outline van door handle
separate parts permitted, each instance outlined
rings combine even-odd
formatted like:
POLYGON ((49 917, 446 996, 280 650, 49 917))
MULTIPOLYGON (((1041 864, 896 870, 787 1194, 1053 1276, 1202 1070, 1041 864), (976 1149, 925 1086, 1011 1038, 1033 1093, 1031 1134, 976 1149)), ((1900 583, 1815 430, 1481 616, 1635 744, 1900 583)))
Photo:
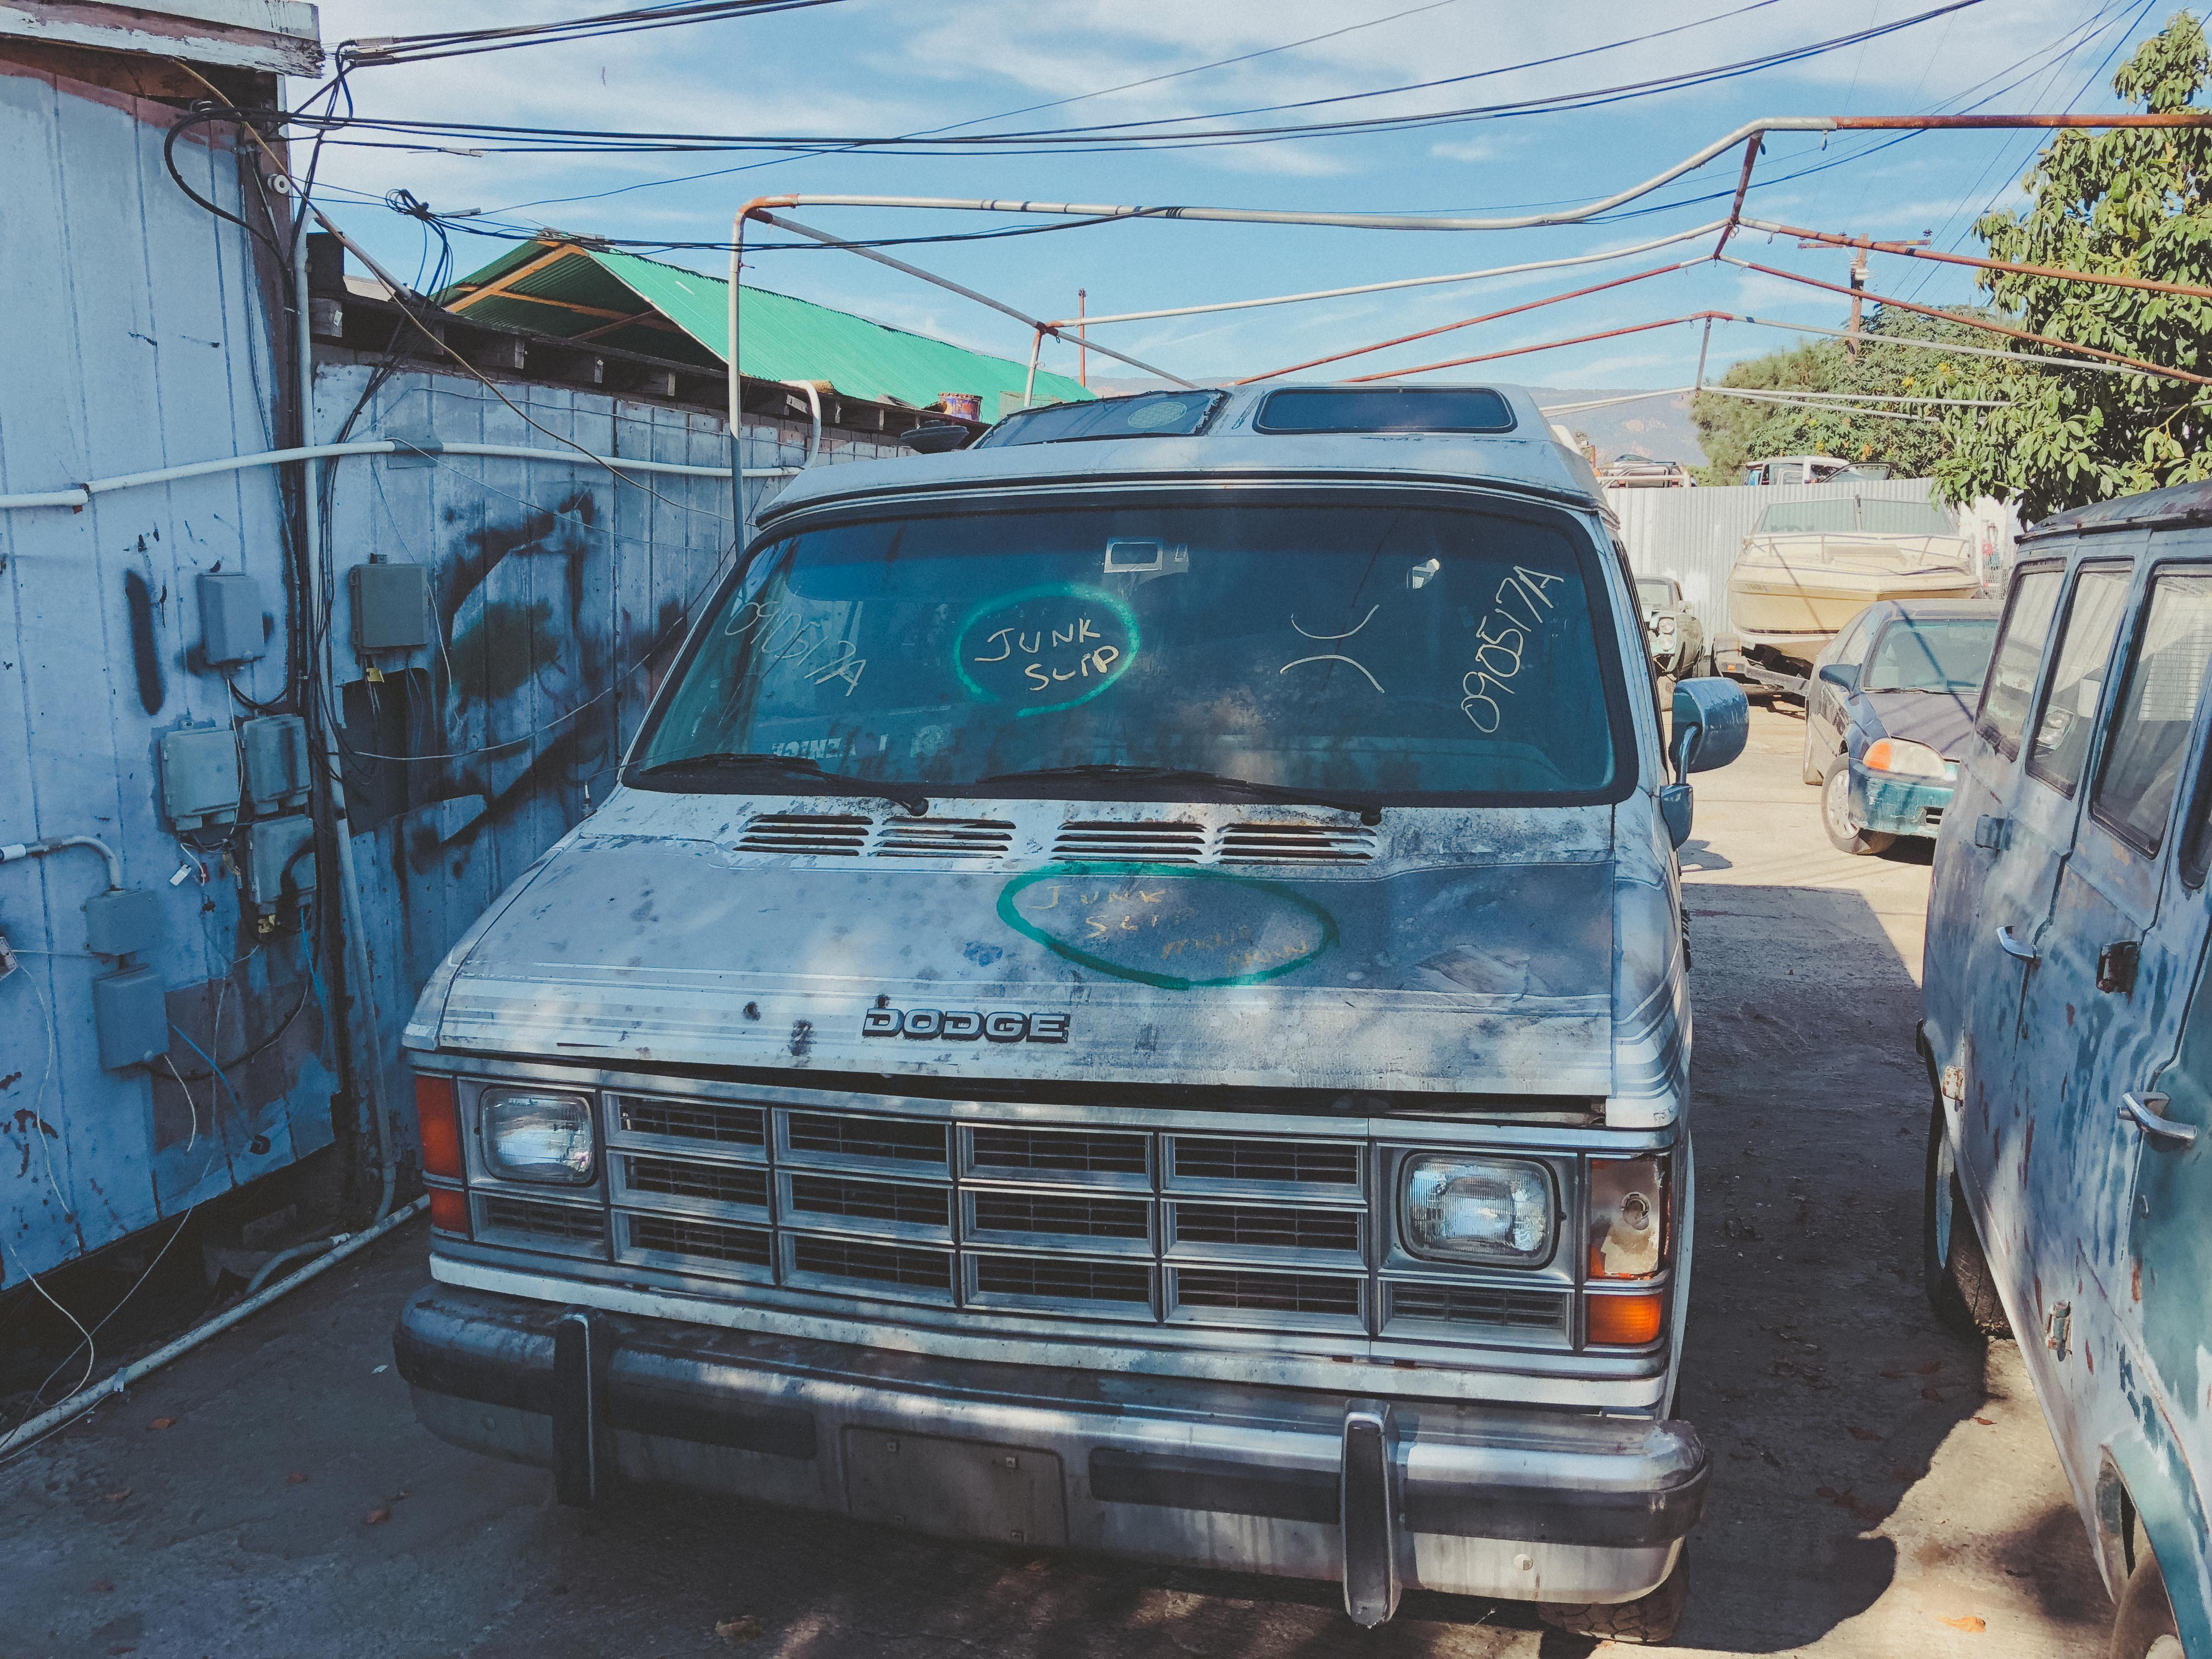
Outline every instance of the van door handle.
POLYGON ((1996 943, 2005 953, 2017 959, 2032 963, 2039 961, 2039 952, 2020 940, 2008 925, 1998 927, 1996 935, 1996 943))
POLYGON ((2132 1092, 2124 1094, 2118 1111, 2120 1120, 2131 1123, 2154 1140, 2167 1141, 2180 1148, 2194 1145, 2199 1133, 2194 1127, 2169 1121, 2161 1115, 2169 1097, 2164 1094, 2154 1093, 2139 1096, 2132 1092))

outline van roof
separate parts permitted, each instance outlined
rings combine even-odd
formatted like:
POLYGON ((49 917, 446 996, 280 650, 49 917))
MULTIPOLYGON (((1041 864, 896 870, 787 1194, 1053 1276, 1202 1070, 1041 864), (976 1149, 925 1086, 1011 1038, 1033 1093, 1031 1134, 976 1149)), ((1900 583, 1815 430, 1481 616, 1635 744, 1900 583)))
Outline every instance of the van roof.
POLYGON ((1294 433, 1257 431, 1255 422, 1267 399, 1279 392, 1318 389, 1302 382, 1294 386, 1231 387, 1200 432, 1189 436, 1133 435, 982 445, 950 453, 845 463, 802 471, 758 515, 763 526, 797 509, 840 501, 990 485, 1116 480, 1165 481, 1179 475, 1252 479, 1313 478, 1334 474, 1391 480, 1487 483, 1607 513, 1595 474, 1582 454, 1559 441, 1530 392, 1519 386, 1400 386, 1393 383, 1328 389, 1346 391, 1487 390, 1502 397, 1513 415, 1511 430, 1498 433, 1414 430, 1294 433))
POLYGON ((2069 533, 2087 533, 2161 525, 2179 526, 2212 523, 2212 482, 2197 482, 2139 493, 2061 512, 2025 530, 2022 540, 2039 539, 2069 533))

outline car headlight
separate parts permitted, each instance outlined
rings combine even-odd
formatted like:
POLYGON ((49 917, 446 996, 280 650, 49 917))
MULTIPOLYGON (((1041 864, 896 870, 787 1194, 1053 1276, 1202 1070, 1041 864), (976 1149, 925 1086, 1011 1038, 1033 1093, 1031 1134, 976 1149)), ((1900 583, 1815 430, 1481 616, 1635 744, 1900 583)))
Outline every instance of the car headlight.
POLYGON ((1469 1262, 1520 1267, 1541 1267, 1553 1253, 1554 1207, 1551 1179, 1543 1165, 1528 1162, 1433 1154, 1408 1159, 1403 1186, 1402 1218, 1407 1247, 1417 1255, 1469 1262))
POLYGON ((1657 634, 1663 637, 1673 636, 1677 631, 1677 622, 1673 617, 1662 617, 1657 619, 1656 626, 1657 634))
POLYGON ((487 1163, 494 1174, 508 1180, 581 1185, 594 1178, 595 1161, 590 1100, 586 1096, 565 1092, 515 1089, 486 1092, 481 1107, 482 1141, 487 1163))
POLYGON ((1911 740, 1884 738, 1868 746, 1863 763, 1868 769, 1899 775, 1942 779, 1955 777, 1955 770, 1932 747, 1911 740))
POLYGON ((1590 1279, 1625 1279, 1650 1278, 1662 1269, 1667 1242, 1668 1211, 1665 1164, 1657 1157, 1592 1160, 1589 1166, 1589 1249, 1586 1271, 1590 1279))

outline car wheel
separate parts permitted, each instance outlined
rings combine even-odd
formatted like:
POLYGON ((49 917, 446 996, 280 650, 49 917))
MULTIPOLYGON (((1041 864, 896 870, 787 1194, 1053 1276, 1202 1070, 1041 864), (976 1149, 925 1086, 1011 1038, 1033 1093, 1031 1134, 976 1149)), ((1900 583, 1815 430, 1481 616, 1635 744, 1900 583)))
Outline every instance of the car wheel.
POLYGON ((1821 780, 1821 812, 1824 830, 1831 842, 1838 850, 1854 855, 1870 855, 1886 851, 1896 839, 1892 834, 1864 831, 1850 822, 1849 811, 1849 757, 1840 754, 1831 759, 1821 780))
MULTIPOLYGON (((2184 1659, 2184 1650, 2179 1639, 2177 1624, 2155 1556, 2146 1547, 2140 1547, 2137 1564, 2123 1589, 2107 1651, 2107 1659, 2184 1659)), ((2142 1541, 2139 1529, 2136 1535, 2139 1546, 2142 1541)))
POLYGON ((1927 1298, 1939 1322, 1956 1334, 1973 1338, 2009 1336, 2011 1328, 1996 1290, 1994 1278, 1947 1151, 1941 1100, 1931 1109, 1925 1163, 1923 1241, 1923 1284, 1927 1298))
POLYGON ((1654 1590, 1632 1601, 1612 1604, 1536 1604, 1537 1615, 1545 1625, 1571 1634, 1629 1645, 1659 1645, 1669 1641, 1676 1630, 1686 1603, 1687 1548, 1685 1545, 1668 1576, 1654 1590))

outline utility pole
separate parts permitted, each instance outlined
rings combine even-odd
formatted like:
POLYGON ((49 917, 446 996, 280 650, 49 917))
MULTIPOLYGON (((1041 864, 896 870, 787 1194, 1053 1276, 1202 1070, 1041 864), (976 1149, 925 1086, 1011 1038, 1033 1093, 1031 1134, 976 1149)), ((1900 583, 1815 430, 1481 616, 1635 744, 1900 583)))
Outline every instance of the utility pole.
MULTIPOLYGON (((1850 295, 1848 333, 1845 347, 1848 356, 1855 362, 1859 355, 1859 337, 1863 330, 1863 296, 1865 291, 1869 270, 1869 248, 1862 245, 1855 248, 1849 276, 1850 295)), ((1796 245, 1801 248, 1823 248, 1835 246, 1834 243, 1801 240, 1796 245)), ((1920 238, 1896 244, 1904 246, 1927 246, 1932 237, 1925 234, 1920 238)))
POLYGON ((1079 383, 1087 389, 1087 325, 1082 319, 1085 317, 1087 304, 1087 289, 1079 288, 1079 383))

